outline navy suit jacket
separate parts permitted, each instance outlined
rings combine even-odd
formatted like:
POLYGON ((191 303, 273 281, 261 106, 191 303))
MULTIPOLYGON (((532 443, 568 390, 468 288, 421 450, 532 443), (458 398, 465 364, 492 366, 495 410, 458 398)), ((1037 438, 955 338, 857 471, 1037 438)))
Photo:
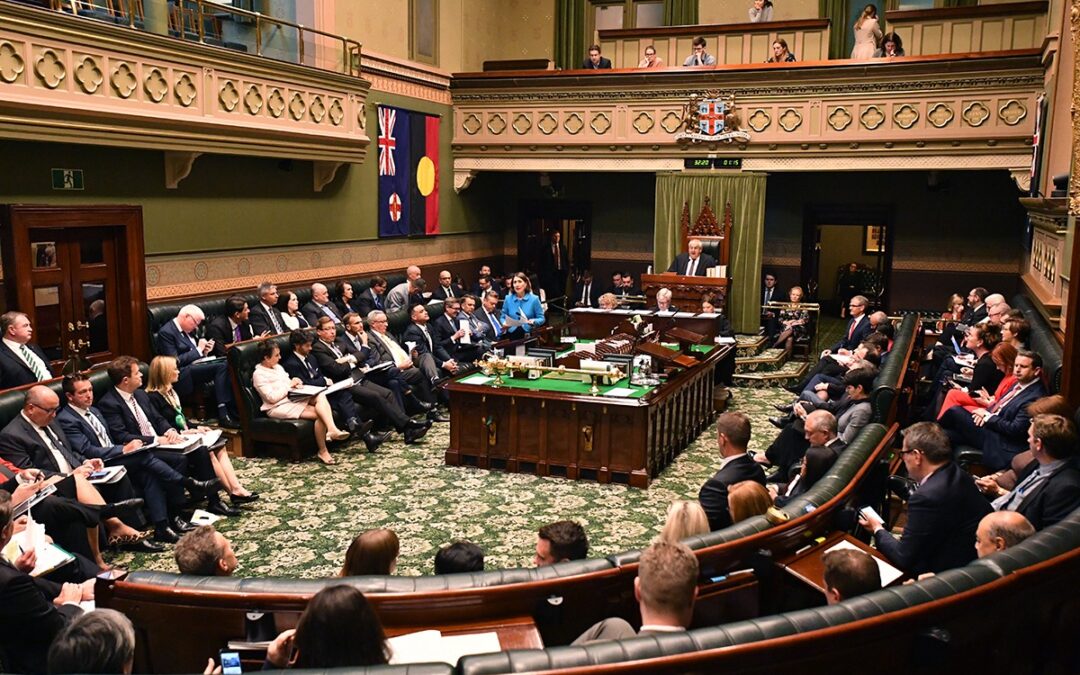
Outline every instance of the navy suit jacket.
POLYGON ((421 356, 426 353, 432 354, 437 366, 441 368, 444 362, 453 358, 439 342, 437 332, 429 321, 427 325, 428 333, 431 338, 431 347, 418 324, 410 323, 403 333, 401 344, 407 348, 406 342, 415 342, 415 352, 421 356))
POLYGON ((4 560, 0 564, 0 608, 0 643, 5 649, 5 668, 8 672, 27 673, 46 673, 46 657, 50 645, 58 633, 73 619, 83 613, 79 607, 72 605, 55 606, 52 601, 60 593, 60 586, 44 579, 35 579, 4 560))
MULTIPOLYGON (((669 267, 667 271, 681 275, 685 275, 690 258, 688 253, 679 253, 669 267)), ((695 276, 706 276, 707 269, 717 265, 716 259, 707 253, 701 253, 695 272, 695 276)))
POLYGON ((853 319, 848 322, 845 327, 841 339, 830 349, 834 353, 841 349, 853 350, 868 336, 873 332, 868 316, 863 314, 850 338, 848 336, 852 323, 853 319))
POLYGON ((354 299, 354 303, 357 309, 358 314, 362 317, 366 317, 372 311, 378 309, 386 310, 386 301, 384 296, 379 296, 378 304, 370 288, 354 299))
MULTIPOLYGON (((60 473, 60 468, 51 452, 32 425, 21 414, 17 414, 0 433, 0 456, 21 469, 38 468, 50 475, 60 473)), ((49 428, 58 439, 62 453, 73 469, 79 466, 87 459, 72 448, 59 424, 55 420, 49 424, 49 428)))
MULTIPOLYGON (((1070 460, 1058 468, 1026 495, 1015 510, 1025 516, 1038 531, 1061 521, 1080 505, 1080 472, 1077 468, 1074 460, 1070 460)), ((1025 468, 1017 478, 1017 484, 1028 477, 1039 465, 1036 460, 1025 468)))
POLYGON ((895 565, 913 576, 927 572, 939 573, 946 570, 966 565, 976 557, 974 546, 975 532, 979 522, 993 508, 976 487, 973 477, 951 461, 937 470, 908 499, 907 521, 900 541, 884 529, 875 534, 876 547, 895 565))
MULTIPOLYGON (((440 284, 435 287, 432 293, 432 300, 445 300, 449 297, 444 287, 440 284)), ((451 286, 453 290, 455 298, 460 299, 465 293, 463 289, 459 285, 451 283, 451 286)))
MULTIPOLYGON (((257 302, 252 306, 250 306, 249 323, 251 331, 253 335, 260 335, 265 332, 269 331, 270 335, 279 333, 275 328, 268 312, 266 311, 261 302, 257 302)), ((273 306, 270 310, 274 313, 282 332, 288 332, 288 328, 283 319, 280 310, 273 306)))
MULTIPOLYGON (((320 340, 315 340, 309 358, 313 357, 323 375, 330 378, 336 382, 352 377, 353 366, 347 363, 338 363, 337 358, 331 349, 320 340)), ((357 366, 366 363, 370 350, 370 347, 357 356, 357 366)), ((334 344, 343 354, 350 354, 352 350, 338 339, 334 344)))
POLYGON ((341 321, 340 309, 335 306, 332 302, 322 306, 319 305, 313 301, 308 301, 300 310, 302 314, 310 326, 315 327, 319 318, 327 315, 323 308, 329 309, 338 320, 336 323, 341 321))
POLYGON ((765 475, 761 465, 754 461, 749 455, 745 454, 730 461, 703 485, 699 493, 699 501, 707 514, 711 531, 721 529, 732 524, 728 503, 728 492, 730 485, 750 479, 765 486, 765 475))
POLYGON ((304 359, 314 373, 314 376, 301 361, 301 357, 297 353, 293 353, 288 356, 282 358, 280 364, 291 378, 299 378, 305 385, 318 386, 326 386, 326 378, 321 372, 314 356, 310 354, 304 359))
MULTIPOLYGON (((224 316, 217 316, 210 321, 206 330, 206 339, 212 339, 216 342, 209 355, 221 357, 226 356, 226 345, 237 341, 229 318, 224 316)), ((241 341, 251 340, 254 336, 250 323, 246 322, 238 325, 241 333, 241 341)))
MULTIPOLYGON (((77 412, 69 405, 65 405, 56 417, 56 421, 61 426, 71 447, 77 452, 85 457, 98 458, 104 460, 123 455, 123 447, 118 445, 101 446, 96 433, 82 415, 77 412)), ((89 413, 95 416, 104 428, 108 431, 108 425, 103 414, 96 407, 91 406, 89 413)))
POLYGON ((157 336, 158 354, 176 356, 178 363, 178 367, 183 368, 203 356, 189 338, 184 335, 174 320, 170 320, 161 327, 157 336))
MULTIPOLYGON (((152 443, 156 437, 142 435, 137 421, 131 409, 114 388, 110 388, 98 402, 98 408, 105 418, 110 437, 116 442, 125 443, 135 439, 141 440, 145 443, 152 443)), ((158 413, 146 392, 140 389, 132 393, 157 435, 164 435, 172 426, 158 413)))
MULTIPOLYGON (((26 363, 4 343, 0 341, 0 388, 10 388, 38 382, 37 378, 26 363)), ((43 361, 47 369, 49 368, 50 360, 37 344, 27 343, 27 347, 43 361)), ((51 371, 47 376, 52 377, 51 371)))
POLYGON ((1028 449, 1027 433, 1031 419, 1026 407, 1037 399, 1046 395, 1046 390, 1041 380, 1036 380, 1008 402, 982 425, 982 444, 981 449, 986 460, 991 462, 990 466, 1007 466, 1013 456, 1028 449))
POLYGON ((574 294, 571 305, 574 306, 581 302, 583 307, 590 307, 594 308, 598 307, 598 301, 601 294, 602 290, 595 279, 590 282, 590 286, 587 300, 582 304, 582 299, 585 289, 585 283, 579 281, 575 286, 574 294))

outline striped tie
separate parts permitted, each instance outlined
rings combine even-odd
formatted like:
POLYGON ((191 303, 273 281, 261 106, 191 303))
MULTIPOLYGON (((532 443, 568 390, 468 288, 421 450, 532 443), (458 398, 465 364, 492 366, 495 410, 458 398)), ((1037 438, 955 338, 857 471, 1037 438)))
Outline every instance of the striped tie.
POLYGON ((21 344, 19 348, 22 356, 24 360, 32 371, 39 382, 48 379, 48 374, 44 372, 39 364, 39 360, 25 344, 21 344))

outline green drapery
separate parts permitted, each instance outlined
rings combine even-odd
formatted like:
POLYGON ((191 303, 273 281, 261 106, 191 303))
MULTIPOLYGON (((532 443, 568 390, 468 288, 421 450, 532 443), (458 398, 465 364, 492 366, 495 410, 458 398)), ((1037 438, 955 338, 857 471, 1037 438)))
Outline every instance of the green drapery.
POLYGON ((699 4, 698 0, 663 0, 663 13, 664 11, 663 23, 665 26, 688 25, 696 25, 699 21, 699 4))
POLYGON ((557 68, 566 69, 578 68, 585 57, 585 38, 586 0, 556 0, 555 37, 554 57, 557 68))
POLYGON ((690 222, 692 227, 708 195, 712 210, 722 225, 725 203, 732 205, 733 229, 729 274, 732 284, 727 302, 727 314, 737 332, 756 333, 760 322, 759 274, 762 262, 766 175, 750 173, 714 175, 657 174, 654 233, 654 271, 664 272, 682 248, 679 222, 684 202, 689 202, 690 222))
POLYGON ((850 54, 847 45, 848 25, 848 0, 819 0, 819 17, 830 19, 829 59, 849 58, 850 54))

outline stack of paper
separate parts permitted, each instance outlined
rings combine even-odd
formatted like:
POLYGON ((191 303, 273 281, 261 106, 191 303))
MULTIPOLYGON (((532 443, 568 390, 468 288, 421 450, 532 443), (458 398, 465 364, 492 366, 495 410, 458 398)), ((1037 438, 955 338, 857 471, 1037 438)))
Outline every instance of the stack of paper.
POLYGON ((389 638, 387 642, 392 654, 390 660, 391 664, 421 663, 442 662, 455 666, 461 657, 466 655, 498 652, 502 649, 496 632, 475 633, 463 635, 443 636, 439 630, 429 630, 389 638))

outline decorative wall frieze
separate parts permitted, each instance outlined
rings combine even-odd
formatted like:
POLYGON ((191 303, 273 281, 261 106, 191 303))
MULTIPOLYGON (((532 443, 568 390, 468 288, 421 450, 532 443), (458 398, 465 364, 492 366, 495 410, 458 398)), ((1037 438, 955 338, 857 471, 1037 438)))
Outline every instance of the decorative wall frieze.
POLYGON ((824 169, 836 169, 852 156, 896 156, 902 167, 904 156, 922 168, 947 168, 954 164, 945 157, 992 156, 995 168, 1019 169, 1029 163, 1035 99, 1045 84, 1038 53, 1022 53, 951 60, 931 57, 922 61, 885 63, 880 67, 814 64, 783 72, 750 66, 742 70, 715 70, 703 81, 697 73, 667 72, 585 76, 554 73, 461 76, 453 81, 455 168, 490 171, 495 166, 549 170, 577 160, 577 171, 596 164, 594 148, 604 148, 610 156, 657 161, 710 152, 739 154, 744 167, 825 161, 824 169), (675 140, 685 103, 705 86, 734 93, 750 142, 689 147, 675 140), (509 130, 508 120, 537 120, 509 130))
POLYGON ((402 60, 381 54, 364 51, 361 69, 363 77, 371 83, 371 89, 446 105, 450 105, 450 74, 439 69, 415 62, 402 60))
POLYGON ((0 4, 0 138, 59 141, 193 153, 210 152, 356 163, 363 160, 369 141, 360 120, 370 83, 360 78, 212 47, 55 12, 46 12, 6 2, 0 4))
POLYGON ((237 251, 146 256, 147 297, 151 302, 175 298, 226 293, 236 290, 253 290, 262 280, 270 280, 282 286, 293 286, 334 277, 358 277, 402 268, 409 264, 431 267, 473 258, 486 259, 504 255, 503 232, 439 236, 425 242, 422 253, 418 255, 416 243, 405 240, 369 241, 237 251))

